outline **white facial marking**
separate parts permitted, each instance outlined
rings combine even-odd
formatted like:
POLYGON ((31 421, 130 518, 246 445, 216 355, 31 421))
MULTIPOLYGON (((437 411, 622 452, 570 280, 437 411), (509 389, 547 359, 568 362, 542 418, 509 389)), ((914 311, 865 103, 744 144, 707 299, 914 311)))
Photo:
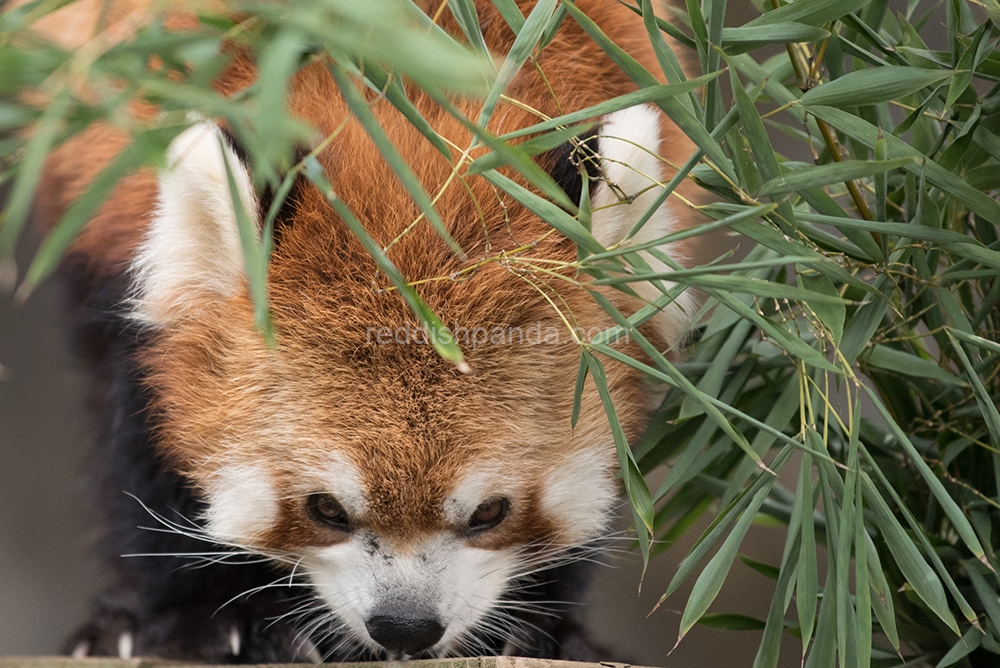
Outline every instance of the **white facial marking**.
POLYGON ((316 482, 319 486, 309 492, 324 492, 334 496, 350 517, 359 517, 366 511, 365 495, 359 470, 346 455, 332 451, 328 456, 328 463, 317 472, 317 478, 316 482))
POLYGON ((408 607, 435 613, 446 632, 431 650, 435 651, 455 644, 493 609, 519 564, 514 550, 487 550, 470 547, 457 534, 443 533, 432 536, 401 554, 368 530, 360 530, 347 542, 310 551, 303 559, 303 564, 317 590, 350 633, 367 646, 377 649, 379 645, 367 634, 366 621, 374 612, 408 607))
POLYGON ((219 470, 208 490, 208 509, 205 515, 207 530, 211 535, 224 542, 243 544, 250 543, 260 534, 271 527, 277 519, 279 506, 277 493, 268 475, 260 467, 246 466, 227 466, 219 470))
POLYGON ((566 545, 581 544, 600 535, 605 528, 610 510, 617 501, 619 495, 614 475, 614 462, 609 459, 610 446, 590 447, 573 453, 560 466, 554 467, 546 480, 541 504, 545 516, 554 521, 560 530, 560 542, 566 545))
MULTIPOLYGON (((612 113, 604 117, 598 145, 604 171, 613 188, 603 181, 596 186, 592 200, 592 228, 594 237, 603 245, 608 246, 622 242, 635 223, 645 214, 662 190, 662 164, 658 156, 660 141, 660 113, 649 105, 640 105, 612 113), (622 194, 632 201, 621 201, 622 194)), ((694 299, 687 291, 651 320, 660 335, 671 345, 683 334, 694 311, 694 299)), ((677 222, 668 205, 664 203, 631 240, 637 244, 656 239, 678 230, 677 222)), ((664 294, 657 287, 649 283, 630 284, 638 295, 649 302, 664 294)), ((642 256, 654 272, 668 271, 668 266, 643 251, 642 256)), ((673 283, 663 282, 663 286, 669 290, 673 283)), ((669 245, 659 249, 669 253, 669 245)))
POLYGON ((214 123, 204 122, 193 126, 174 139, 167 152, 168 167, 160 173, 158 205, 147 234, 132 265, 136 287, 134 317, 149 324, 160 326, 167 324, 184 311, 193 291, 210 291, 227 297, 242 289, 244 273, 242 252, 226 166, 228 164, 244 209, 252 219, 256 216, 257 207, 250 176, 214 123))
POLYGON ((456 526, 464 525, 482 502, 493 497, 516 497, 521 486, 514 480, 499 473, 497 469, 486 465, 480 465, 457 483, 447 498, 444 505, 444 512, 446 519, 456 526))

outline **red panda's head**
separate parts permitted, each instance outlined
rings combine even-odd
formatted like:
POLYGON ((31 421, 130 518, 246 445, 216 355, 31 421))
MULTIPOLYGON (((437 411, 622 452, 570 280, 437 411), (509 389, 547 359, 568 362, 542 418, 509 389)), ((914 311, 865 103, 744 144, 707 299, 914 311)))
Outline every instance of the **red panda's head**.
MULTIPOLYGON (((472 373, 464 374, 436 354, 407 307, 317 188, 300 178, 278 219, 267 287, 277 343, 271 348, 255 328, 230 187, 230 174, 246 210, 259 216, 263 195, 255 191, 251 174, 214 123, 199 123, 175 139, 159 181, 159 205, 132 266, 134 317, 152 332, 141 358, 152 393, 161 452, 205 497, 207 532, 220 541, 280 556, 309 580, 336 620, 362 645, 404 654, 443 653, 470 644, 476 631, 504 626, 504 600, 522 578, 600 535, 619 496, 616 452, 607 416, 592 383, 587 383, 575 429, 570 425, 580 352, 573 335, 589 338, 615 324, 567 267, 577 250, 531 213, 478 177, 451 178, 450 164, 383 100, 372 108, 435 201, 438 211, 470 259, 458 260, 426 222, 357 123, 351 120, 322 66, 299 74, 290 100, 294 111, 334 138, 318 156, 340 196, 458 340, 472 373)), ((658 111, 641 105, 598 119, 596 145, 604 175, 592 184, 593 236, 605 246, 619 242, 656 197, 665 174, 659 156, 664 124, 658 111)), ((651 401, 636 370, 608 361, 607 376, 619 419, 630 438, 638 433, 651 401)), ((648 335, 665 347, 677 342, 692 306, 684 295, 651 321, 648 335)), ((453 120, 415 92, 415 100, 437 131, 456 146, 468 145, 469 135, 453 120)), ((662 206, 635 239, 640 243, 676 229, 676 218, 662 206)), ((502 131, 529 124, 529 112, 509 104, 495 114, 502 131)), ((627 313, 642 303, 632 296, 607 293, 627 313)), ((660 292, 640 283, 635 292, 648 299, 660 292)))

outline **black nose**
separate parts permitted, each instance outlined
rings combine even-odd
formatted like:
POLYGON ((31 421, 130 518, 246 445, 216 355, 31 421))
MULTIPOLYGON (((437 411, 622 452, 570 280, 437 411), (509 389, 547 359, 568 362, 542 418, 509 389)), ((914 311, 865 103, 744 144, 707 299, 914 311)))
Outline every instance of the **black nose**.
POLYGON ((366 620, 366 627, 371 638, 391 652, 400 652, 412 656, 432 646, 440 640, 444 633, 444 628, 436 617, 428 615, 407 616, 398 614, 375 614, 366 620))

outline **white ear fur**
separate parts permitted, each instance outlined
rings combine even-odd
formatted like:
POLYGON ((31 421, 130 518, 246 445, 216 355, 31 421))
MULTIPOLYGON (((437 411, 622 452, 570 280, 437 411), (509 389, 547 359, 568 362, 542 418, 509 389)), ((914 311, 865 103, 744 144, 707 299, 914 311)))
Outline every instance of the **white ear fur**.
POLYGON ((202 121, 175 137, 167 152, 167 167, 159 174, 159 191, 157 208, 131 268, 134 279, 134 318, 155 326, 166 325, 185 312, 195 296, 207 292, 223 296, 232 296, 244 287, 244 261, 226 166, 227 162, 245 211, 252 217, 257 215, 257 205, 249 173, 214 123, 202 121))
MULTIPOLYGON (((648 105, 641 105, 611 113, 604 117, 598 140, 598 151, 606 180, 599 181, 592 197, 592 234, 604 247, 622 242, 633 226, 648 209, 662 190, 662 165, 659 158, 660 132, 660 112, 648 105)), ((690 292, 685 292, 651 319, 651 323, 670 346, 683 335, 694 311, 695 301, 690 292)), ((638 244, 660 238, 680 228, 668 205, 663 204, 629 242, 638 244)), ((651 302, 663 294, 655 285, 645 282, 628 284, 641 298, 651 302)), ((668 266, 643 251, 642 256, 654 272, 668 271, 668 266)), ((659 247, 662 252, 670 252, 670 244, 659 247)), ((663 285, 668 289, 672 284, 664 280, 663 285)))

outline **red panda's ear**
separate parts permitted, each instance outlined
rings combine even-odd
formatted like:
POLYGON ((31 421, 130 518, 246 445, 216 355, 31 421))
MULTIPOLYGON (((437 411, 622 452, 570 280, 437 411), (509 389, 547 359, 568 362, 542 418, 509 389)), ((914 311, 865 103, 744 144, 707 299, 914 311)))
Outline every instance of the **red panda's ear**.
MULTIPOLYGON (((659 196, 665 184, 663 162, 659 152, 663 115, 651 105, 641 105, 614 112, 604 117, 597 138, 597 149, 601 162, 601 174, 592 189, 592 234, 604 247, 622 242, 659 196)), ((673 346, 685 332, 694 310, 695 300, 687 290, 652 319, 651 323, 666 345, 673 346)), ((675 198, 658 208, 628 243, 639 244, 657 239, 679 230, 679 219, 672 211, 671 203, 678 207, 675 198)), ((649 283, 635 283, 630 286, 643 300, 652 301, 664 295, 660 288, 649 283)), ((668 271, 668 267, 648 253, 642 252, 642 256, 655 273, 668 271)), ((678 257, 675 246, 664 245, 658 248, 681 264, 686 258, 678 257)), ((673 284, 663 281, 661 286, 669 290, 673 284)))
POLYGON ((244 263, 229 177, 230 173, 244 209, 253 221, 259 215, 250 174, 215 123, 203 122, 193 126, 174 139, 168 150, 166 168, 160 173, 158 203, 146 236, 132 265, 134 316, 140 321, 153 326, 166 326, 208 299, 233 296, 244 288, 244 263))

